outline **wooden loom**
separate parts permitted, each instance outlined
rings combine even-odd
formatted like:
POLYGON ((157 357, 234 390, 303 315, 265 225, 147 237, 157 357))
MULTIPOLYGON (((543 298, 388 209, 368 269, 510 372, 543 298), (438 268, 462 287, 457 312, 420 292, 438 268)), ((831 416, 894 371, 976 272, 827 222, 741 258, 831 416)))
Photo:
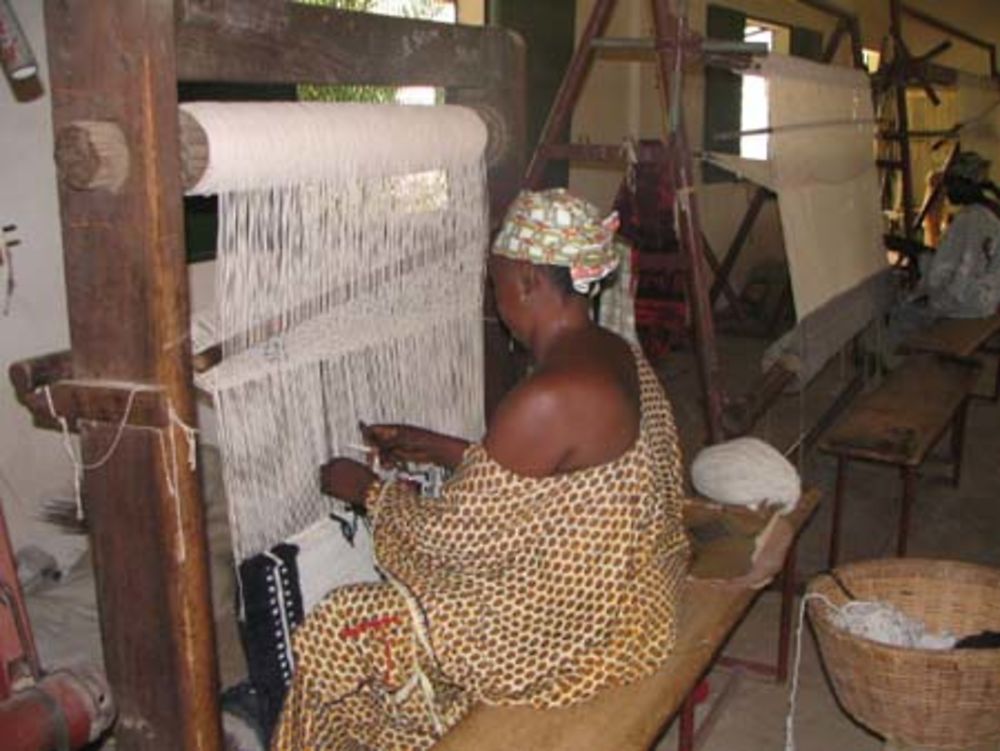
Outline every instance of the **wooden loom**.
MULTIPOLYGON (((43 387, 48 386, 56 410, 81 435, 84 462, 103 456, 127 413, 122 439, 107 464, 85 474, 84 495, 94 549, 107 671, 122 710, 116 738, 124 749, 220 749, 213 618, 210 604, 203 514, 195 474, 180 464, 176 499, 167 484, 160 436, 184 440, 168 410, 192 424, 191 355, 187 341, 188 305, 180 210, 181 187, 192 159, 182 159, 182 147, 197 140, 183 138, 177 115, 176 82, 430 84, 446 87, 450 101, 475 106, 490 126, 490 190, 494 220, 519 186, 522 146, 523 52, 515 36, 498 29, 474 29, 368 16, 266 0, 47 0, 46 8, 73 351, 20 363, 12 372, 19 394, 42 426, 55 427, 43 387)), ((694 582, 686 596, 692 603, 681 638, 687 646, 651 681, 599 698, 601 710, 583 719, 587 706, 566 713, 525 715, 526 748, 555 748, 581 732, 596 750, 621 737, 634 749, 647 746, 684 697, 753 598, 753 587, 709 589, 694 582)), ((442 748, 482 748, 505 739, 506 712, 479 710, 443 742, 442 748)), ((499 397, 509 374, 503 337, 494 321, 487 324, 488 403, 499 397)), ((800 530, 816 502, 813 496, 792 523, 800 530)), ((786 539, 775 554, 778 568, 789 544, 786 539)), ((683 717, 692 718, 690 700, 683 717)))
MULTIPOLYGON (((915 208, 910 152, 910 138, 957 138, 958 130, 926 132, 909 130, 906 90, 913 87, 921 87, 936 104, 934 86, 955 84, 956 71, 933 61, 953 44, 947 39, 921 54, 912 54, 903 40, 902 23, 904 16, 982 50, 988 57, 990 78, 998 79, 996 46, 899 0, 887 0, 893 54, 891 58, 884 51, 881 66, 871 77, 877 113, 886 100, 895 108, 896 125, 877 134, 880 144, 896 151, 892 158, 879 158, 876 165, 888 175, 892 170, 900 173, 902 216, 900 236, 885 235, 887 247, 910 255, 915 244, 912 239, 922 223, 925 211, 915 208)), ((818 350, 828 356, 848 343, 866 325, 887 310, 893 300, 890 274, 884 274, 828 302, 798 324, 802 332, 801 343, 787 338, 782 346, 776 344, 769 368, 744 396, 730 400, 721 418, 728 436, 747 434, 793 381, 811 380, 811 373, 804 379, 779 356, 782 350, 801 362, 805 350, 818 350)), ((801 4, 838 19, 823 50, 820 62, 832 63, 846 37, 853 67, 863 69, 861 32, 858 17, 824 0, 795 0, 801 4)), ((773 196, 766 188, 758 187, 724 257, 710 291, 710 301, 714 305, 742 251, 764 203, 773 196)), ((862 389, 866 375, 858 371, 800 441, 809 448, 862 389)), ((929 204, 943 188, 940 184, 924 204, 929 204)), ((790 301, 790 287, 785 290, 784 302, 790 301)))
MULTIPOLYGON (((58 427, 47 405, 46 385, 56 411, 79 433, 84 463, 102 457, 124 421, 120 442, 105 464, 84 474, 83 495, 92 538, 106 667, 120 710, 116 741, 123 749, 180 749, 212 751, 221 748, 214 624, 210 602, 204 514, 196 474, 182 461, 171 484, 162 440, 185 441, 170 411, 190 425, 195 421, 188 334, 189 304, 181 207, 182 177, 177 101, 178 80, 236 83, 422 85, 444 87, 448 101, 474 107, 490 129, 489 180, 494 222, 517 191, 522 168, 524 63, 522 46, 515 34, 496 28, 474 28, 374 16, 268 0, 47 0, 45 8, 72 351, 17 364, 11 369, 17 392, 42 427, 58 427)), ((505 338, 495 318, 486 317, 487 405, 499 399, 509 379, 505 338)))

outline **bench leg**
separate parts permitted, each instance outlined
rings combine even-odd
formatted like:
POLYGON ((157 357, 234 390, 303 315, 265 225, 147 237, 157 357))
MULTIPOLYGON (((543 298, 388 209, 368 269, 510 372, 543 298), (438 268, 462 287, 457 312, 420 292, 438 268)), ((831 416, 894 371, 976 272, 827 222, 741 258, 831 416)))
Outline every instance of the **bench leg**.
POLYGON ((1000 402, 1000 355, 998 355, 995 376, 994 391, 992 397, 993 403, 1000 402))
POLYGON ((901 467, 902 487, 902 494, 897 546, 897 556, 906 557, 912 503, 915 497, 916 487, 916 468, 908 466, 901 467))
POLYGON ((953 469, 952 482, 953 486, 958 487, 960 483, 962 465, 964 450, 964 440, 969 399, 966 399, 956 413, 952 426, 951 444, 953 469))
POLYGON ((695 710, 694 689, 687 694, 682 704, 679 719, 678 751, 693 751, 694 747, 695 721, 694 714, 695 710))
POLYGON ((840 533, 843 497, 845 489, 846 480, 847 458, 838 455, 837 460, 835 491, 833 500, 831 530, 828 557, 828 566, 831 570, 836 567, 839 557, 840 533))
POLYGON ((788 672, 790 644, 796 588, 797 536, 792 540, 786 555, 782 576, 781 603, 779 630, 778 653, 776 669, 776 681, 781 685, 787 680, 788 672))

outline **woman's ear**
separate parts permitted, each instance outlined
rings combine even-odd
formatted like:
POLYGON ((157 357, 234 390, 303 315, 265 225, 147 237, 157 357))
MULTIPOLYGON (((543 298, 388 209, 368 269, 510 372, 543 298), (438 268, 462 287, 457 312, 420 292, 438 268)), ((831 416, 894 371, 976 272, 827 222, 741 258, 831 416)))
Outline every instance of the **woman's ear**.
POLYGON ((529 264, 525 264, 518 269, 517 286, 519 296, 522 301, 533 295, 537 291, 542 280, 540 278, 540 269, 536 266, 529 264))

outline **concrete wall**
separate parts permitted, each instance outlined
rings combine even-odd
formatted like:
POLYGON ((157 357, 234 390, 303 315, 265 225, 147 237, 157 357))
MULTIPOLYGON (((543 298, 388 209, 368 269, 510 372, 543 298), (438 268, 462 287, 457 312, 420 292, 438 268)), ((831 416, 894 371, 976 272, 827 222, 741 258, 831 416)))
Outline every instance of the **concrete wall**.
MULTIPOLYGON (((71 472, 58 434, 34 429, 26 411, 16 401, 6 376, 7 367, 12 361, 65 348, 69 346, 55 173, 52 158, 52 139, 49 92, 30 102, 19 102, 4 78, 0 83, 0 205, 0 224, 16 224, 22 244, 12 249, 15 288, 8 315, 0 317, 0 365, 3 373, 0 385, 0 495, 16 547, 30 543, 38 544, 52 537, 51 529, 35 520, 41 500, 54 497, 69 498, 72 494, 71 472)), ((38 0, 13 0, 12 7, 19 17, 40 64, 42 85, 47 87, 42 5, 38 0)), ((79 550, 81 541, 60 536, 49 543, 65 560, 79 550)))

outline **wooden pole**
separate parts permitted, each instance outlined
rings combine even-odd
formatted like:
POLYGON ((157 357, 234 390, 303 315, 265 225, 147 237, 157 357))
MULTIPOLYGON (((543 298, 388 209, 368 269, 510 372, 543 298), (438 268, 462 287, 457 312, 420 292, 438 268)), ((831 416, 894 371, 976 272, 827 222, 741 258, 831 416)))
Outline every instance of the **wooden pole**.
MULTIPOLYGON (((174 48, 175 4, 170 0, 46 0, 45 8, 55 133, 80 122, 108 124, 103 134, 119 133, 128 157, 127 176, 105 176, 93 190, 78 191, 68 173, 61 174, 59 187, 73 374, 88 381, 155 387, 180 421, 195 425, 187 338, 188 296, 183 247, 174 48)), ((195 474, 187 462, 185 433, 174 423, 159 429, 91 419, 78 421, 84 462, 100 459, 121 431, 120 441, 103 465, 84 474, 83 495, 92 541, 106 670, 121 713, 115 733, 119 749, 214 751, 221 748, 217 676, 203 509, 195 474)))
POLYGON ((697 198, 693 191, 693 162, 687 140, 686 128, 680 102, 681 84, 684 56, 680 43, 686 30, 679 18, 668 10, 667 0, 652 0, 656 38, 672 42, 656 52, 662 88, 673 129, 670 135, 671 151, 670 162, 677 193, 676 209, 678 218, 680 247, 689 262, 689 290, 699 371, 705 402, 705 410, 709 442, 716 443, 725 439, 722 423, 723 398, 713 316, 710 300, 697 198))
MULTIPOLYGON (((901 165, 903 223, 904 236, 908 239, 913 239, 914 233, 913 222, 914 204, 911 155, 908 135, 909 125, 906 79, 896 83, 895 92, 897 119, 896 128, 903 135, 899 142, 899 154, 901 165)), ((901 16, 901 0, 890 0, 890 32, 893 39, 894 56, 898 60, 907 56, 906 49, 902 39, 901 16)))

